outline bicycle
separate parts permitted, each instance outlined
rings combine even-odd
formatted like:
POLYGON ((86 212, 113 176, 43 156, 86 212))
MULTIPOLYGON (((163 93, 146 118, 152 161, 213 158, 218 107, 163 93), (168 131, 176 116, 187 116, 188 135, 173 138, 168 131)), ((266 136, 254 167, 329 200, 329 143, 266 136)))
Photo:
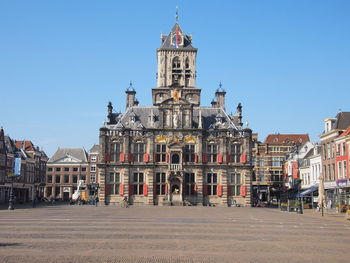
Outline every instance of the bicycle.
POLYGON ((128 208, 129 206, 129 205, 128 201, 124 199, 121 204, 121 207, 124 208, 128 208))

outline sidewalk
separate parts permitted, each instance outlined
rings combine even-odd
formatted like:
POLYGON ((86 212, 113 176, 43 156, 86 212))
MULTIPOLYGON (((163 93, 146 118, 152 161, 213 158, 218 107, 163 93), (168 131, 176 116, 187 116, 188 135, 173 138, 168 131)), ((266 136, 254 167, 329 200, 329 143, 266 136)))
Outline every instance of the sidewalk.
POLYGON ((334 209, 325 209, 324 211, 324 215, 322 218, 322 213, 314 209, 303 209, 304 213, 303 215, 310 217, 329 220, 346 223, 349 223, 350 225, 350 220, 347 220, 346 217, 346 213, 340 213, 338 212, 334 209))
MULTIPOLYGON (((35 209, 45 207, 51 207, 58 206, 67 205, 70 203, 66 202, 55 202, 52 204, 44 202, 37 203, 35 208, 32 207, 32 202, 26 202, 28 203, 20 204, 15 204, 14 209, 15 207, 15 210, 31 209, 35 209)), ((5 204, 3 203, 1 204, 0 205, 0 210, 8 210, 8 208, 9 204, 5 204)))

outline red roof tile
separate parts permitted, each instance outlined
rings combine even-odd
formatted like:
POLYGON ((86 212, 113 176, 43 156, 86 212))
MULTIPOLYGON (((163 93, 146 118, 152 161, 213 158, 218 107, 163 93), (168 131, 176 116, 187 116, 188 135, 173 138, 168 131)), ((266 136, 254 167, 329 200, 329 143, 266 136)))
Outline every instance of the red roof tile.
POLYGON ((340 134, 340 138, 342 136, 350 135, 350 126, 348 126, 344 132, 340 134))
POLYGON ((30 141, 16 141, 16 148, 21 149, 28 151, 35 151, 35 148, 32 142, 30 141))

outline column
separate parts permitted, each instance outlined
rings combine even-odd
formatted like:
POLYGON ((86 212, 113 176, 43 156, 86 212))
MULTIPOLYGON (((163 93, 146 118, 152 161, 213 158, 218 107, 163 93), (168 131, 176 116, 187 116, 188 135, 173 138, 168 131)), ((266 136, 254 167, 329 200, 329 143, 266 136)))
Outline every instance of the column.
POLYGON ((197 194, 197 204, 198 206, 202 206, 203 204, 203 168, 201 169, 197 169, 196 172, 196 176, 197 194))
POLYGON ((223 206, 227 206, 227 200, 228 202, 227 197, 228 199, 227 192, 227 175, 228 173, 226 169, 223 169, 221 172, 221 180, 222 192, 221 203, 223 206))
POLYGON ((105 185, 106 181, 105 179, 106 173, 106 169, 105 167, 101 167, 99 170, 99 189, 98 193, 99 201, 99 205, 106 205, 106 201, 105 196, 106 192, 105 185))
POLYGON ((252 174, 251 170, 244 170, 245 182, 246 188, 245 205, 247 206, 251 206, 252 197, 251 188, 252 187, 251 180, 252 174))
POLYGON ((147 176, 148 192, 148 203, 149 205, 153 205, 154 203, 154 194, 153 194, 155 190, 154 188, 153 190, 154 186, 154 170, 152 169, 148 169, 147 176))

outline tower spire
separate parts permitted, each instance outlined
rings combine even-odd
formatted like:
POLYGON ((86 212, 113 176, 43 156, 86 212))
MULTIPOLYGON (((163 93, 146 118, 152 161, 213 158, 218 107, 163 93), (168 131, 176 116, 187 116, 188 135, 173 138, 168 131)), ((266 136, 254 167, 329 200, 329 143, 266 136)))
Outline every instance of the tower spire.
POLYGON ((176 14, 175 19, 176 17, 176 23, 178 23, 178 17, 179 19, 178 10, 179 6, 176 6, 176 14))

